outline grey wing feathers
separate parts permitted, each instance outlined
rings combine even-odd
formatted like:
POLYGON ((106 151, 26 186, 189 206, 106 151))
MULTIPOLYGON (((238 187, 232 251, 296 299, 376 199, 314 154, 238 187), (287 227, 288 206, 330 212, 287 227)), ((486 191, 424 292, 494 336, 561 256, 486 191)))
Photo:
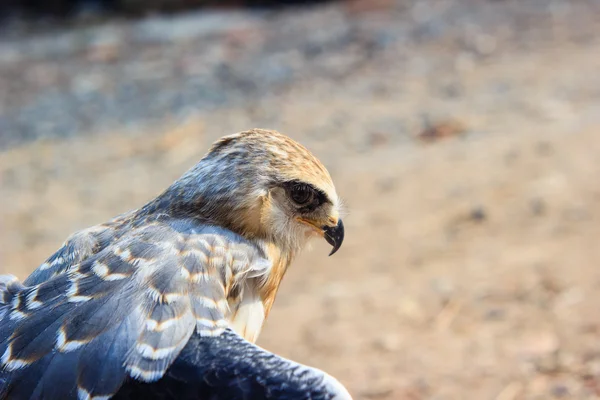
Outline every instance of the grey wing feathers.
POLYGON ((261 257, 260 253, 227 231, 180 222, 174 227, 165 223, 154 223, 131 230, 74 265, 61 264, 61 270, 33 285, 24 286, 13 279, 4 278, 0 290, 0 399, 107 399, 116 392, 126 379, 132 378, 151 383, 161 378, 194 333, 200 336, 217 336, 226 328, 225 317, 227 312, 226 285, 219 271, 232 268, 232 277, 261 257), (245 247, 248 251, 235 253, 243 259, 211 256, 228 253, 220 247, 245 247))
POLYGON ((149 399, 178 400, 268 400, 272 399, 285 400, 351 400, 351 396, 338 381, 321 371, 288 360, 271 353, 247 341, 228 328, 219 337, 207 339, 195 334, 162 379, 150 384, 128 380, 114 398, 120 400, 149 399))
POLYGON ((48 280, 55 276, 68 271, 75 267, 89 257, 99 252, 108 246, 112 242, 118 238, 118 231, 113 229, 120 217, 117 217, 114 221, 83 230, 71 235, 59 249, 35 270, 23 283, 27 286, 32 286, 48 280))
POLYGON ((10 305, 15 295, 25 287, 18 280, 16 276, 10 275, 0 275, 0 321, 1 321, 10 308, 10 305))

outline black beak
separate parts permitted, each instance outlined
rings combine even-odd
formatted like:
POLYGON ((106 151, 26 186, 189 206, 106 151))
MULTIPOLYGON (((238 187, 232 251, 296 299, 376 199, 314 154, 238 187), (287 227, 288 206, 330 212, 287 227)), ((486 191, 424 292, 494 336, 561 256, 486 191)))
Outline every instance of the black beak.
POLYGON ((333 246, 333 248, 329 255, 330 256, 334 254, 341 246, 344 238, 344 228, 341 218, 335 227, 326 226, 322 228, 324 232, 324 236, 326 240, 329 244, 333 246))

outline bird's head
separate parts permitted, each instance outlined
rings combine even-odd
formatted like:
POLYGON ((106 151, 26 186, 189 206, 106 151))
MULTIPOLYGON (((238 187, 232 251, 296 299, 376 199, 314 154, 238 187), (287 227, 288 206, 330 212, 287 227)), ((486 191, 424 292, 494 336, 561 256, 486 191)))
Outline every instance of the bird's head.
POLYGON ((173 210, 193 214, 230 229, 248 238, 267 239, 294 253, 302 247, 311 236, 323 236, 333 247, 331 254, 338 250, 344 238, 344 229, 340 216, 340 202, 330 175, 321 162, 304 147, 286 136, 274 131, 255 129, 222 138, 215 143, 204 158, 166 191, 161 197, 167 200, 173 210))

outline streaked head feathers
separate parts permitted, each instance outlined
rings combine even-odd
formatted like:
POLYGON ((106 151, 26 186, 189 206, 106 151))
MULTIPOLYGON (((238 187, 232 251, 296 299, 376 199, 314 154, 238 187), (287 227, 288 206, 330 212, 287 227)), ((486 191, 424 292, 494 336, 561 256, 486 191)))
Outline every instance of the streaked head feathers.
POLYGON ((174 212, 189 216, 195 216, 228 228, 248 238, 267 238, 278 243, 289 251, 297 252, 312 232, 323 237, 327 228, 335 228, 339 225, 340 202, 329 172, 316 157, 302 145, 275 131, 255 129, 224 137, 217 141, 200 161, 153 202, 141 211, 146 212, 174 212), (290 200, 293 189, 309 192, 310 200, 314 200, 309 208, 290 200))

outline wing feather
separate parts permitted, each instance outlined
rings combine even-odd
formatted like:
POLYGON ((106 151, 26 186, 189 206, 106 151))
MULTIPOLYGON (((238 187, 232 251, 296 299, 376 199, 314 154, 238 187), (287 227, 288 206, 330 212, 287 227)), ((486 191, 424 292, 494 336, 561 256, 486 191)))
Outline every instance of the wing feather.
POLYGON ((12 278, 0 278, 0 399, 17 399, 42 398, 47 399, 106 398, 116 392, 127 378, 147 382, 159 380, 178 357, 194 333, 212 338, 218 337, 227 326, 228 306, 226 285, 221 270, 229 270, 230 280, 240 279, 251 271, 259 269, 264 272, 268 264, 259 249, 232 233, 216 227, 204 227, 190 221, 186 224, 178 220, 176 230, 167 223, 154 221, 150 224, 140 224, 124 233, 100 233, 103 248, 99 248, 97 232, 71 238, 63 248, 49 260, 56 265, 30 277, 26 282, 39 282, 24 286, 12 278))
POLYGON ((210 338, 194 335, 162 379, 153 383, 145 383, 128 380, 114 397, 115 400, 131 400, 145 398, 169 400, 276 400, 351 400, 349 393, 337 380, 319 370, 302 365, 273 354, 247 341, 230 329, 226 329, 218 337, 210 338))
POLYGON ((125 379, 127 374, 123 360, 123 356, 136 344, 136 337, 130 333, 135 332, 142 320, 142 316, 137 310, 133 310, 116 328, 106 332, 81 353, 79 362, 77 382, 78 392, 99 397, 111 395, 117 391, 125 379))
POLYGON ((58 250, 36 269, 23 283, 27 286, 33 286, 41 283, 70 270, 88 258, 101 251, 119 238, 119 231, 114 228, 122 221, 128 217, 128 214, 124 214, 105 224, 96 226, 77 232, 69 237, 58 250))

